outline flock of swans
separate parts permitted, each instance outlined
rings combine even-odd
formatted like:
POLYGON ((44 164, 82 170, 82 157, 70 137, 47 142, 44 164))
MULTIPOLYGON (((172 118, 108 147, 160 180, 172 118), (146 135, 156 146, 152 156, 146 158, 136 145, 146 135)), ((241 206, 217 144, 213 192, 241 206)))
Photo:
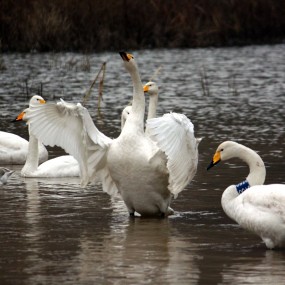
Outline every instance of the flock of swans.
MULTIPOLYGON (((158 87, 154 82, 150 82, 143 86, 140 77, 138 67, 133 56, 122 51, 120 55, 133 83, 133 97, 132 104, 123 110, 121 118, 121 134, 114 139, 108 137, 97 129, 87 109, 80 104, 68 103, 62 100, 57 103, 46 103, 42 97, 36 95, 31 98, 28 108, 19 115, 16 120, 26 120, 29 130, 29 147, 23 147, 23 155, 26 159, 21 175, 25 177, 56 177, 79 176, 83 187, 92 182, 101 182, 103 190, 111 195, 120 194, 131 216, 137 213, 143 216, 168 216, 174 213, 170 206, 171 202, 192 180, 197 170, 198 160, 198 146, 201 139, 195 138, 193 124, 185 115, 177 113, 169 113, 157 118, 156 112, 158 99, 158 87), (46 161, 39 166, 39 160, 47 159, 46 150, 42 145, 59 146, 70 154, 46 161), (150 96, 147 122, 144 121, 145 105, 145 92, 150 96)), ((222 206, 225 213, 242 227, 259 235, 268 248, 285 247, 285 184, 263 185, 266 173, 264 163, 258 154, 247 147, 232 141, 226 141, 218 146, 208 170, 221 161, 236 157, 241 159, 248 164, 250 172, 245 181, 238 184, 229 186, 222 194, 222 206)), ((12 173, 3 168, 0 173, 2 184, 6 183, 8 178, 12 173)), ((0 145, 4 135, 0 133, 0 145)))

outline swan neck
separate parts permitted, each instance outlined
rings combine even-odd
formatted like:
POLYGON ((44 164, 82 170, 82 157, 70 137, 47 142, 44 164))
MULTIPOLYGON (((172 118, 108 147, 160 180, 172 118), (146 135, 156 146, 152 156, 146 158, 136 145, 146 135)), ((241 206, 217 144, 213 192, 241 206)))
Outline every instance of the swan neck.
POLYGON ((132 108, 136 111, 132 113, 136 113, 137 109, 140 111, 143 110, 144 113, 145 107, 145 99, 142 82, 141 81, 139 73, 136 69, 135 72, 131 73, 132 80, 133 84, 133 101, 132 108))
POLYGON ((39 142, 37 138, 32 134, 30 133, 29 139, 28 152, 25 165, 24 166, 22 171, 28 171, 30 172, 34 171, 38 168, 39 154, 39 142))
POLYGON ((221 202, 223 209, 228 216, 234 220, 235 220, 235 210, 236 212, 234 200, 239 196, 239 194, 246 190, 248 186, 250 187, 256 185, 262 185, 265 180, 266 172, 264 163, 261 158, 256 152, 249 148, 242 145, 239 145, 238 153, 234 156, 239 158, 243 160, 244 162, 248 164, 249 168, 249 173, 245 181, 242 182, 237 185, 230 185, 223 193, 222 197, 221 202), (246 188, 239 192, 237 187, 246 188))
POLYGON ((240 158, 248 164, 249 168, 249 174, 246 179, 248 182, 250 186, 259 185, 260 185, 264 184, 266 173, 265 167, 264 163, 261 158, 256 152, 251 149, 244 146, 241 151, 240 154, 240 158))
POLYGON ((132 112, 129 117, 125 124, 130 124, 134 123, 135 127, 142 132, 144 132, 144 122, 145 102, 145 98, 144 94, 143 87, 140 76, 137 66, 135 66, 135 68, 131 70, 129 70, 131 77, 133 85, 133 95, 132 108, 132 112))
POLYGON ((152 94, 154 95, 150 95, 149 102, 148 115, 147 119, 151 119, 156 117, 156 113, 158 101, 158 94, 152 94))
POLYGON ((224 211, 230 218, 234 219, 233 213, 234 211, 234 207, 232 203, 233 203, 234 199, 238 197, 238 192, 236 191, 236 187, 233 185, 231 185, 223 192, 221 200, 221 204, 224 211))

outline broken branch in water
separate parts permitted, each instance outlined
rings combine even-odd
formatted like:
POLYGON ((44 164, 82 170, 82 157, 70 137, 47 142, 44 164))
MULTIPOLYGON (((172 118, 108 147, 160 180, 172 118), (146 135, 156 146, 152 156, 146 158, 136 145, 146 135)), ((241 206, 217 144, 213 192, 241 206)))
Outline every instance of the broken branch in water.
POLYGON ((103 63, 100 69, 92 83, 90 87, 86 93, 83 98, 83 102, 82 105, 84 106, 88 100, 91 94, 92 89, 95 84, 96 84, 97 80, 101 74, 102 72, 102 76, 99 82, 99 88, 98 105, 98 111, 100 111, 100 107, 101 101, 103 97, 103 88, 105 75, 106 69, 106 62, 103 62, 103 63))

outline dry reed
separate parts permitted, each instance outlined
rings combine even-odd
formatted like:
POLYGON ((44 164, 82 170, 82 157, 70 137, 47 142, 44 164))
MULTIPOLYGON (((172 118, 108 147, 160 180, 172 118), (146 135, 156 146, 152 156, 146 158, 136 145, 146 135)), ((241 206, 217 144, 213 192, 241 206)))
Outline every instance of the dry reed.
POLYGON ((57 51, 78 50, 83 51, 133 49, 167 47, 165 48, 182 47, 215 46, 280 41, 284 39, 285 27, 285 2, 268 0, 181 0, 177 1, 153 0, 110 0, 106 1, 96 0, 64 0, 60 1, 54 0, 6 0, 1 2, 0 17, 1 28, 0 33, 0 47, 2 51, 57 51))

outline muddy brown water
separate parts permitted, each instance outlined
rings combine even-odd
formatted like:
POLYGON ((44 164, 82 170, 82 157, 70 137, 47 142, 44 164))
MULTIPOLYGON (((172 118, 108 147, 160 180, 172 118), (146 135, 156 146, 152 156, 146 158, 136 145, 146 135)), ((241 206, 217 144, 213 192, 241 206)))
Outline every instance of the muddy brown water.
MULTIPOLYGON (((267 170, 266 183, 285 183, 284 162, 285 89, 284 74, 285 45, 237 47, 233 48, 169 50, 146 50, 132 52, 137 59, 143 82, 149 81, 156 69, 162 67, 154 79, 160 87, 158 114, 173 111, 185 113, 194 122, 196 137, 204 137, 199 148, 200 154, 197 174, 192 182, 172 203, 176 214, 166 219, 152 219, 130 218, 122 201, 118 197, 113 199, 103 192, 100 184, 90 185, 84 189, 79 187, 79 179, 36 179, 20 177, 21 165, 7 165, 15 171, 8 184, 0 188, 0 284, 226 284, 285 284, 285 251, 267 251, 260 238, 242 229, 223 213, 220 203, 222 191, 229 185, 242 181, 247 174, 247 166, 238 160, 221 163, 207 172, 206 168, 218 144, 225 140, 235 140, 256 150, 264 160, 267 170)), ((6 69, 1 70, 0 85, 1 130, 15 133, 27 138, 28 132, 25 124, 13 124, 9 122, 27 105, 29 96, 42 87, 43 97, 49 100, 57 100, 61 97, 70 102, 80 102, 103 62, 107 62, 103 101, 100 116, 97 111, 97 86, 86 105, 100 130, 110 137, 116 137, 120 130, 120 112, 131 99, 132 89, 130 78, 123 67, 118 53, 82 54, 75 53, 45 54, 1 54, 6 69)), ((50 158, 63 154, 62 149, 49 147, 50 158)))

